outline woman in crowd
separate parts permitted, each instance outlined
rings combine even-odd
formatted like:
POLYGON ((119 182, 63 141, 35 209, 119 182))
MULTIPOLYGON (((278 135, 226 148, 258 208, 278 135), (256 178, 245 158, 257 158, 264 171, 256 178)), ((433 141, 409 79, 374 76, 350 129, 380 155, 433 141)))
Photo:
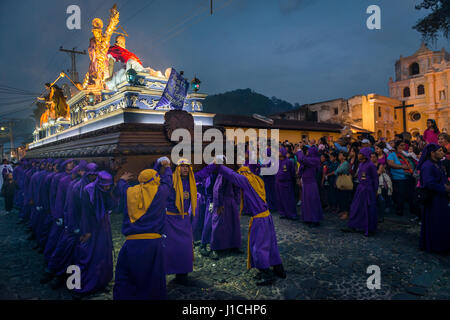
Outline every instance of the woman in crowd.
POLYGON ((353 191, 353 185, 352 178, 349 171, 350 167, 347 160, 348 154, 342 151, 338 153, 339 165, 335 172, 334 172, 337 177, 336 182, 338 203, 339 211, 339 215, 340 219, 344 220, 348 219, 348 213, 350 208, 352 189, 353 191))
POLYGON ((434 119, 428 119, 427 122, 427 128, 424 132, 423 137, 426 143, 432 143, 437 144, 438 142, 438 136, 440 133, 440 132, 434 119))

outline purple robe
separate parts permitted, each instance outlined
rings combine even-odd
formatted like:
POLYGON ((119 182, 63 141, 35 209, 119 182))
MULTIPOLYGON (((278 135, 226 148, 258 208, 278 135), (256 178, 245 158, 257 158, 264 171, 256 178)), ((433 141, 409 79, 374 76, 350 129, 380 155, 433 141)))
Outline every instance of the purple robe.
MULTIPOLYGON (((217 174, 211 172, 205 179, 205 190, 206 194, 204 218, 204 224, 202 232, 201 241, 202 245, 210 244, 211 240, 212 224, 212 211, 210 211, 210 207, 213 202, 213 193, 214 185, 216 180, 217 174)), ((204 174, 204 172, 200 171, 196 174, 204 174)), ((203 170, 209 170, 207 166, 203 170)))
MULTIPOLYGON (((113 300, 158 300, 167 299, 166 284, 166 273, 164 263, 164 238, 158 238, 156 239, 144 239, 126 240, 119 253, 115 271, 115 282, 113 292, 113 300)), ((126 236, 147 233, 153 233, 162 234, 164 227, 166 216, 166 204, 171 189, 173 189, 172 182, 172 171, 168 167, 160 177, 160 184, 153 200, 145 214, 132 224, 129 218, 126 197, 126 192, 129 186, 124 180, 119 180, 118 187, 121 191, 124 205, 124 216, 122 229, 122 233, 126 236)))
MULTIPOLYGON (((358 173, 358 181, 359 181, 350 209, 349 216, 348 227, 363 231, 367 237, 371 232, 375 232, 377 225, 377 217, 376 196, 378 188, 378 180, 379 182, 376 166, 369 160, 367 160, 359 164, 358 173)), ((367 158, 365 159, 370 159, 370 151, 363 155, 367 158)), ((364 153, 364 148, 359 152, 364 153)))
POLYGON ((191 213, 190 217, 191 221, 193 236, 193 242, 202 240, 202 236, 204 225, 205 216, 206 208, 206 193, 204 185, 204 182, 197 182, 197 190, 198 194, 197 199, 197 206, 196 210, 195 215, 191 213))
POLYGON ((30 195, 30 180, 35 171, 35 167, 32 167, 25 171, 23 184, 24 194, 24 200, 22 208, 20 213, 19 214, 20 218, 26 221, 28 221, 28 220, 30 216, 30 212, 31 208, 30 203, 31 196, 30 195))
MULTIPOLYGON (((251 266, 260 269, 265 269, 271 266, 282 264, 279 252, 277 242, 272 216, 270 215, 266 217, 254 219, 250 232, 250 242, 249 246, 251 259, 250 258, 251 266)), ((225 166, 221 165, 219 168, 219 174, 243 190, 244 203, 253 217, 268 210, 267 203, 262 199, 259 196, 253 188, 246 177, 235 172, 225 166)))
POLYGON ((45 170, 40 170, 35 172, 31 178, 30 183, 30 199, 32 203, 30 206, 30 226, 34 233, 36 232, 37 226, 40 220, 41 215, 40 214, 40 210, 37 210, 40 206, 39 192, 40 186, 43 180, 43 176, 48 172, 45 170))
POLYGON ((278 171, 276 175, 276 187, 277 205, 280 216, 284 216, 288 218, 295 218, 297 215, 296 203, 295 198, 295 190, 296 172, 294 163, 290 159, 285 158, 284 160, 279 160, 279 167, 278 171))
POLYGON ((38 227, 36 237, 37 235, 37 241, 40 247, 44 249, 46 245, 53 221, 53 219, 50 212, 49 195, 50 184, 56 172, 51 172, 46 175, 40 189, 40 198, 42 210, 43 221, 38 227))
MULTIPOLYGON (((192 229, 189 217, 188 215, 166 215, 164 233, 167 237, 165 241, 165 248, 164 252, 165 258, 166 274, 183 274, 192 272, 193 268, 193 246, 192 229)), ((180 213, 175 205, 176 193, 174 188, 172 186, 167 202, 167 211, 174 213, 180 213)), ((187 177, 186 179, 182 179, 183 191, 187 191, 190 195, 190 187, 189 180, 187 177)), ((184 200, 184 207, 186 211, 188 211, 191 203, 190 198, 184 200)))
POLYGON ((79 244, 78 253, 78 262, 81 272, 81 289, 74 289, 75 292, 82 293, 92 293, 104 289, 112 279, 113 275, 113 261, 112 252, 113 248, 110 219, 110 215, 115 204, 110 191, 109 193, 102 190, 99 184, 99 177, 97 180, 87 185, 82 192, 82 199, 81 203, 82 207, 81 219, 80 224, 80 235, 90 234, 91 236, 86 241, 79 244))
MULTIPOLYGON (((63 224, 57 219, 62 218, 62 211, 57 211, 55 205, 58 198, 57 196, 60 183, 63 178, 70 177, 68 173, 64 172, 60 172, 53 176, 50 187, 49 199, 51 216, 53 220, 51 228, 47 239, 46 246, 44 250, 44 256, 47 262, 49 261, 55 249, 59 239, 64 229, 63 224)), ((59 197, 62 198, 62 193, 59 197)))
POLYGON ((446 179, 441 163, 435 163, 431 160, 426 160, 423 164, 420 170, 421 180, 421 186, 431 195, 423 207, 421 231, 419 244, 421 249, 430 252, 434 252, 445 253, 450 251, 450 209, 449 205, 448 194, 445 189, 446 179))
MULTIPOLYGON (((71 180, 67 188, 63 191, 65 196, 63 212, 63 218, 64 228, 59 239, 54 251, 51 256, 48 263, 48 269, 58 276, 65 274, 68 266, 72 264, 73 260, 73 254, 79 237, 78 233, 74 232, 79 226, 79 222, 75 220, 75 213, 73 209, 74 198, 80 195, 75 193, 73 189, 75 185, 80 179, 73 179, 69 176, 70 180, 71 180)), ((60 185, 68 178, 68 176, 61 180, 60 185)))
POLYGON ((320 158, 315 147, 311 147, 306 157, 301 150, 297 152, 297 158, 300 164, 299 175, 302 180, 302 202, 301 206, 302 220, 306 222, 312 222, 316 223, 321 221, 323 218, 323 212, 320 198, 319 189, 317 184, 316 175, 320 167, 320 158))
POLYGON ((210 245, 212 250, 221 250, 241 247, 240 217, 239 216, 241 194, 239 189, 221 175, 218 175, 214 184, 213 201, 212 226, 211 239, 210 245), (223 208, 221 212, 219 214, 219 208, 223 208))

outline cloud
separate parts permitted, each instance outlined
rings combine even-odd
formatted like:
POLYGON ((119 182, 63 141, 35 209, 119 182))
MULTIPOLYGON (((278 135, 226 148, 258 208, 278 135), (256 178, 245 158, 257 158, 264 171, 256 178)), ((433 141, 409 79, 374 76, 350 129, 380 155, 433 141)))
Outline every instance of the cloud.
POLYGON ((316 0, 278 0, 280 11, 283 15, 287 15, 295 11, 301 10, 309 5, 313 4, 314 3, 318 1, 316 0))

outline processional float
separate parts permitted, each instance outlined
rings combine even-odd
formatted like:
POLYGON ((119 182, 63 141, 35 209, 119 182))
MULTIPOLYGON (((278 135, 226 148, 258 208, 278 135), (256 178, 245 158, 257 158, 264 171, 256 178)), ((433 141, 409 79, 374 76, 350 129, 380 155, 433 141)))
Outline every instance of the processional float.
POLYGON ((155 157, 169 154, 172 145, 169 134, 176 128, 185 127, 191 130, 195 122, 207 128, 213 125, 214 114, 203 113, 202 102, 207 95, 198 92, 200 82, 196 77, 192 82, 192 92, 188 94, 189 84, 183 77, 183 72, 178 72, 173 68, 169 68, 162 72, 144 66, 140 58, 126 48, 126 32, 119 25, 119 13, 115 4, 111 9, 107 26, 103 31, 103 21, 96 17, 92 22, 92 36, 88 47, 90 64, 82 83, 74 83, 63 71, 53 83, 47 84, 49 95, 39 100, 45 100, 47 109, 41 118, 40 125, 34 132, 34 141, 28 147, 27 158, 101 158, 105 160, 118 159, 122 165, 127 163, 137 169, 144 164, 143 158, 148 162, 148 156, 155 157), (55 82, 66 76, 73 83, 76 93, 66 100, 58 100, 63 106, 58 105, 54 97, 62 92, 55 82), (117 34, 113 46, 111 40, 113 34, 117 34))

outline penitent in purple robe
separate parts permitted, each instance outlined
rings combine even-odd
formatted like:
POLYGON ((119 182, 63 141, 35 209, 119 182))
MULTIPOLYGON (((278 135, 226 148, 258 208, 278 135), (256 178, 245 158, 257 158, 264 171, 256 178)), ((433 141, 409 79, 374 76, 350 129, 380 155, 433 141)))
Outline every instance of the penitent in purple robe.
MULTIPOLYGON (((167 299, 166 284, 166 273, 164 263, 164 238, 158 238, 156 239, 142 239, 126 240, 119 253, 115 271, 115 282, 113 292, 113 300, 160 300, 167 299)), ((124 202, 124 216, 122 229, 122 233, 126 236, 138 234, 153 233, 162 234, 163 232, 166 216, 166 206, 168 197, 171 189, 173 189, 172 182, 172 171, 168 167, 160 177, 160 184, 153 200, 145 214, 133 223, 131 223, 128 213, 126 194, 129 184, 123 180, 118 180, 118 187, 121 191, 124 202)))
MULTIPOLYGON (((201 241, 202 245, 210 244, 211 240, 212 224, 212 212, 211 205, 213 202, 213 192, 214 186, 217 176, 218 175, 214 173, 210 173, 205 179, 205 190, 206 196, 204 218, 204 224, 202 232, 201 241)), ((204 175, 205 172, 210 171, 210 168, 206 167, 200 171, 196 173, 196 181, 198 177, 204 175)))
POLYGON ((60 172, 53 176, 50 186, 49 200, 50 204, 50 209, 52 220, 52 224, 44 251, 44 256, 47 262, 49 261, 55 249, 59 239, 64 229, 62 222, 62 216, 63 212, 56 209, 56 204, 57 200, 61 203, 62 199, 62 194, 58 192, 60 182, 67 178, 70 179, 70 175, 65 172, 60 172), (59 200, 58 199, 58 194, 60 195, 59 200))
POLYGON ((450 251, 450 209, 449 205, 448 194, 445 189, 445 186, 447 178, 443 171, 442 164, 434 162, 431 160, 426 160, 421 167, 420 171, 422 187, 430 194, 428 201, 424 204, 423 210, 420 240, 419 244, 421 249, 430 252, 446 253, 450 251))
POLYGON ((41 209, 43 217, 43 221, 39 226, 37 230, 37 241, 40 247, 40 248, 44 249, 46 245, 53 221, 53 219, 50 212, 49 195, 50 184, 53 177, 58 173, 54 172, 49 172, 45 177, 43 182, 39 191, 40 195, 41 205, 41 209))
POLYGON ((196 181, 198 195, 197 198, 197 206, 196 211, 194 216, 190 210, 190 216, 192 228, 193 236, 193 242, 202 240, 202 236, 204 225, 205 216, 206 208, 206 193, 204 185, 204 181, 196 181))
POLYGON ((321 221, 323 218, 323 213, 321 204, 319 191, 316 178, 316 174, 320 168, 320 159, 316 147, 312 147, 308 150, 308 154, 305 156, 301 150, 297 152, 297 158, 300 163, 299 175, 302 180, 302 204, 301 206, 302 220, 306 222, 312 222, 316 223, 321 221))
MULTIPOLYGON (((281 264, 282 263, 279 252, 277 242, 272 216, 270 215, 266 217, 253 219, 250 235, 250 245, 251 266, 260 269, 266 269, 272 266, 281 264)), ((259 196, 253 188, 246 177, 235 172, 225 166, 221 165, 219 168, 219 173, 226 179, 243 190, 244 205, 246 205, 251 215, 255 216, 268 210, 267 203, 262 199, 259 196)))
POLYGON ((25 171, 23 184, 24 192, 24 200, 22 208, 20 213, 19 214, 20 218, 26 221, 30 218, 30 212, 31 208, 30 201, 31 197, 30 190, 30 183, 31 177, 34 173, 36 168, 32 167, 25 171))
MULTIPOLYGON (((80 195, 75 194, 73 190, 75 185, 79 180, 79 178, 72 179, 70 176, 70 181, 67 187, 64 191, 65 197, 63 211, 63 230, 54 251, 49 260, 48 267, 49 270, 59 276, 65 274, 68 266, 72 264, 74 251, 79 235, 74 230, 79 227, 77 222, 73 220, 75 213, 73 209, 73 198, 80 195)), ((60 184, 64 183, 67 178, 62 179, 60 184)), ((62 203, 55 207, 62 206, 62 203)))
MULTIPOLYGON (((165 249, 164 253, 165 257, 166 274, 183 274, 192 272, 193 268, 193 246, 192 229, 188 215, 166 215, 164 233, 167 237, 165 243, 165 249)), ((179 213, 179 212, 175 204, 176 194, 175 190, 172 186, 167 204, 167 211, 174 213, 179 213)), ((182 179, 183 191, 191 192, 190 191, 189 179, 182 179)), ((184 200, 184 207, 186 211, 190 208, 190 198, 184 200)))
POLYGON ((35 233, 41 217, 40 210, 40 195, 39 190, 44 177, 47 172, 48 171, 39 169, 39 170, 35 172, 31 178, 30 183, 30 192, 32 204, 30 206, 30 226, 33 232, 35 233))
POLYGON ((366 236, 367 236, 371 233, 376 231, 377 223, 377 217, 376 196, 378 188, 378 177, 377 170, 374 164, 369 160, 371 151, 370 148, 363 148, 360 152, 367 160, 359 164, 358 173, 358 179, 359 183, 351 204, 349 215, 348 227, 363 231, 366 236))
POLYGON ((87 185, 82 193, 82 210, 80 226, 80 234, 85 235, 90 233, 90 237, 79 245, 78 252, 78 262, 81 272, 81 289, 74 289, 75 292, 87 294, 96 292, 105 288, 112 279, 113 275, 113 261, 112 252, 113 248, 110 219, 110 215, 114 208, 115 202, 112 197, 112 192, 103 190, 104 181, 109 181, 109 186, 112 182, 112 176, 104 171, 100 171, 96 181, 87 185))
POLYGON ((235 186, 229 181, 223 178, 222 174, 219 174, 214 185, 213 198, 212 226, 211 241, 211 250, 221 250, 241 247, 240 217, 239 216, 241 194, 239 188, 235 186))
POLYGON ((294 186, 295 186, 296 174, 295 166, 293 162, 287 158, 286 159, 287 152, 285 148, 280 148, 280 153, 286 158, 279 161, 279 167, 278 171, 276 175, 276 187, 277 203, 278 211, 280 215, 288 218, 293 218, 297 217, 297 211, 296 206, 294 186))

